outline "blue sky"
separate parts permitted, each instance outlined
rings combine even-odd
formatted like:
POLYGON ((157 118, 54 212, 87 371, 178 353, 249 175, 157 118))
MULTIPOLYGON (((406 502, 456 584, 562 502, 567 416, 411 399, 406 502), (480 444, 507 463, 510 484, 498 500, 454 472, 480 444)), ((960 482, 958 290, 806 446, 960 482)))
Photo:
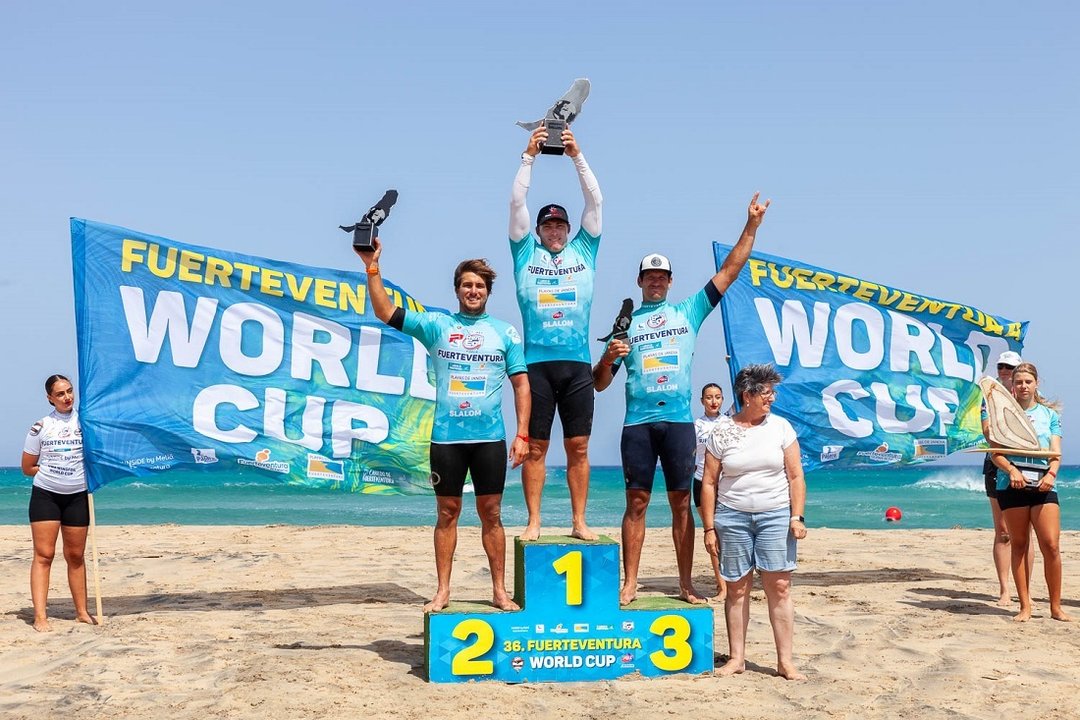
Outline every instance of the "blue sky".
MULTIPOLYGON (((622 297, 637 296, 635 263, 649 251, 667 252, 675 267, 674 300, 695 291, 711 274, 711 241, 734 242, 755 189, 774 201, 758 237, 758 249, 923 294, 962 302, 1030 324, 1024 356, 1039 365, 1045 393, 1065 402, 1065 428, 1080 387, 1073 365, 1080 354, 1074 329, 1078 172, 1078 6, 1063 2, 823 2, 593 3, 574 5, 485 3, 182 3, 165 9, 138 2, 18 4, 4 8, 0 32, 0 215, 9 262, 0 282, 7 350, 0 361, 6 392, 0 428, 6 463, 15 466, 28 425, 47 411, 40 382, 51 372, 77 373, 67 218, 72 214, 192 243, 318 266, 360 267, 338 225, 350 223, 389 186, 402 195, 386 228, 385 275, 428 303, 451 306, 450 272, 463 256, 487 256, 501 274, 489 309, 519 324, 506 239, 508 191, 527 137, 512 121, 537 117, 577 77, 590 77, 594 89, 575 130, 605 195, 604 229, 593 323, 595 336, 605 331, 622 297)), ((542 157, 534 173, 530 207, 557 200, 579 215, 581 195, 568 160, 542 157)), ((593 463, 617 464, 622 384, 598 397, 593 463)), ((695 364, 695 385, 727 376, 718 312, 704 326, 695 364)), ((1065 431, 1066 462, 1078 460, 1065 431)))

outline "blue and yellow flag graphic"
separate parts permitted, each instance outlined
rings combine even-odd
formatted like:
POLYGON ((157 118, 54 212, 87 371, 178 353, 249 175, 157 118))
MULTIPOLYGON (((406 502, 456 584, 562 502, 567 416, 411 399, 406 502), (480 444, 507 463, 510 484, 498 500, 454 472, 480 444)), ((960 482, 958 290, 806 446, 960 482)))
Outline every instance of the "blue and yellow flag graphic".
MULTIPOLYGON (((293 483, 370 493, 430 493, 428 446, 432 426, 434 393, 426 351, 416 341, 380 323, 369 306, 365 274, 299 265, 186 244, 81 219, 71 221, 82 425, 90 490, 125 477, 146 477, 175 468, 222 474, 252 473, 293 483)), ((423 309, 400 288, 386 283, 394 303, 405 308, 423 309)))

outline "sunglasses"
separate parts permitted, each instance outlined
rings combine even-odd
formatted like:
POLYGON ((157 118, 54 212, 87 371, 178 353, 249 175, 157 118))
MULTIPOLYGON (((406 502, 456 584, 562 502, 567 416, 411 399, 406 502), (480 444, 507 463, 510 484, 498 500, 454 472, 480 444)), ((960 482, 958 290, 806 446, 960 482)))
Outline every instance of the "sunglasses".
POLYGON ((1009 370, 1015 369, 1016 366, 1003 363, 998 363, 997 365, 997 369, 999 370, 1006 369, 1011 369, 1009 370))

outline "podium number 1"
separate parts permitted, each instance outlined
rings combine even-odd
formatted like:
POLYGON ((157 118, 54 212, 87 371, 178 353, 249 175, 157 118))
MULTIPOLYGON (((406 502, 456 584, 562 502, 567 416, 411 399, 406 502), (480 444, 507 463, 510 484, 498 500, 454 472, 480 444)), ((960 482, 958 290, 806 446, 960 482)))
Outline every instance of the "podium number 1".
POLYGON ((553 567, 558 574, 566 576, 566 605, 571 606, 582 605, 582 551, 571 551, 552 563, 553 567))

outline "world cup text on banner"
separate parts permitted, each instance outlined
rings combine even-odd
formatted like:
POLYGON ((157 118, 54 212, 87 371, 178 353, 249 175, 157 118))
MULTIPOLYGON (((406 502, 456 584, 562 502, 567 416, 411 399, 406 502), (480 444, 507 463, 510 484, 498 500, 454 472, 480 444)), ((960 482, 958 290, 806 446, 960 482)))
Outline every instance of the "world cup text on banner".
MULTIPOLYGON (((975 445, 982 440, 980 416, 981 393, 976 383, 1002 351, 1021 351, 1028 323, 1009 320, 963 303, 941 300, 788 259, 755 252, 722 299, 721 307, 732 376, 749 363, 773 363, 785 378, 772 410, 790 420, 798 433, 805 467, 810 470, 823 466, 884 466, 926 462, 975 445)), ((730 248, 713 243, 717 267, 730 248)))
MULTIPOLYGON (((83 429, 91 491, 115 479, 180 467, 212 473, 248 472, 290 482, 369 492, 430 493, 427 447, 432 425, 434 390, 427 353, 417 342, 377 321, 369 305, 365 275, 288 263, 185 244, 95 222, 71 219, 83 429)), ((404 291, 388 284, 388 293, 397 305, 414 309, 422 307, 404 291)))

